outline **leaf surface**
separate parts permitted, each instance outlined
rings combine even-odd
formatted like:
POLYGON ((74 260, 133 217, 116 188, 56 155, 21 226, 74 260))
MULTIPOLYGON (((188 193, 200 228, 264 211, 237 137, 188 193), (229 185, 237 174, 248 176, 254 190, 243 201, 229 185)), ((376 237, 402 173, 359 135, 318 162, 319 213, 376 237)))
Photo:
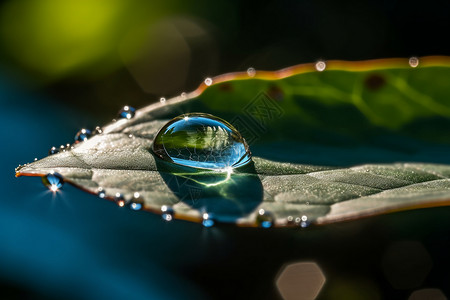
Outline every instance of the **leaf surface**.
POLYGON ((140 109, 132 119, 121 119, 104 127, 103 132, 67 150, 18 168, 15 175, 43 176, 52 171, 62 174, 65 180, 95 195, 101 186, 111 200, 117 192, 130 200, 137 191, 144 200, 146 210, 161 213, 161 206, 170 206, 175 210, 174 218, 200 222, 204 213, 219 222, 237 223, 243 226, 256 226, 269 217, 278 226, 308 224, 323 224, 400 210, 450 204, 450 145, 447 132, 450 127, 450 60, 445 57, 421 57, 419 67, 411 68, 406 59, 393 59, 359 62, 328 61, 324 72, 317 71, 314 64, 300 65, 276 72, 234 73, 212 78, 212 86, 203 84, 194 92, 140 109), (160 160, 151 153, 152 142, 160 128, 175 116, 189 112, 210 113, 231 122, 247 140, 253 155, 253 166, 228 174, 204 171, 193 174, 160 160), (262 209, 267 213, 259 216, 262 209))

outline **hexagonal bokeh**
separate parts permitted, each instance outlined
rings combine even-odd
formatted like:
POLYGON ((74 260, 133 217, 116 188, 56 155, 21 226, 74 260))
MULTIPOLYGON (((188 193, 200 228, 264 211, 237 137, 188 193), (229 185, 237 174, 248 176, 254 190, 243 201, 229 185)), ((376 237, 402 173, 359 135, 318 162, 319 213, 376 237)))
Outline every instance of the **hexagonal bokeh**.
POLYGON ((432 288, 425 288, 427 289, 422 289, 414 291, 407 300, 447 300, 447 298, 444 294, 440 289, 432 288))
POLYGON ((276 285, 281 295, 285 300, 298 299, 315 299, 321 290, 326 280, 326 279, 320 267, 314 262, 299 262, 290 264, 283 267, 276 280, 276 285))
POLYGON ((432 268, 432 261, 427 251, 421 243, 416 241, 399 241, 390 245, 387 249, 382 259, 382 267, 386 278, 395 289, 410 289, 419 287, 423 282, 432 268))

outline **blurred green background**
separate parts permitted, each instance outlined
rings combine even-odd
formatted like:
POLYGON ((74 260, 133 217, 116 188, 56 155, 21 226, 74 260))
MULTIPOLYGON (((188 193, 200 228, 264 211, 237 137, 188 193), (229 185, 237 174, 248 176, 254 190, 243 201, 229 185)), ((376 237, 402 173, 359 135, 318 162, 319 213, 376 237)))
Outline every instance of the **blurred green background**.
POLYGON ((96 116, 98 121, 108 121, 125 102, 140 107, 163 97, 169 97, 191 90, 207 77, 253 67, 257 69, 274 70, 296 64, 324 59, 360 60, 377 58, 434 55, 448 55, 450 51, 445 33, 450 27, 450 4, 444 0, 419 1, 262 1, 255 3, 240 1, 195 1, 187 4, 183 1, 105 0, 94 1, 84 0, 12 0, 3 2, 0 8, 0 61, 4 75, 24 87, 47 95, 52 99, 96 116))
POLYGON ((0 130, 2 139, 1 180, 4 192, 0 202, 0 299, 184 299, 219 298, 276 299, 279 295, 274 284, 277 274, 285 263, 300 261, 315 261, 325 274, 326 284, 320 295, 324 299, 406 299, 417 289, 436 288, 449 296, 450 277, 448 208, 389 215, 310 231, 264 231, 229 227, 204 229, 197 225, 183 222, 163 223, 158 216, 121 210, 116 205, 66 186, 64 192, 54 197, 44 191, 37 178, 14 179, 13 169, 18 165, 45 156, 50 146, 69 143, 79 128, 105 124, 115 117, 119 108, 126 104, 138 107, 191 90, 207 77, 248 68, 271 70, 320 59, 360 60, 364 59, 450 54, 447 32, 450 27, 450 3, 444 0, 414 1, 195 1, 96 0, 10 0, 0 2, 0 101, 4 109, 0 130), (406 264, 395 264, 401 257, 406 264), (410 270, 405 265, 420 266, 410 270))

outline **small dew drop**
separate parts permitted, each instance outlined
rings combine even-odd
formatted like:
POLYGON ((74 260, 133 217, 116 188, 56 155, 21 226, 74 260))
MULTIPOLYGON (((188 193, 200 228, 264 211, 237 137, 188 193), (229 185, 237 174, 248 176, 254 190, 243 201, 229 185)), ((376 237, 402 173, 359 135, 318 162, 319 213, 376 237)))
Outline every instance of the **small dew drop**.
POLYGON ((103 129, 99 126, 96 126, 93 132, 94 135, 101 134, 103 133, 103 129))
POLYGON ((317 71, 321 72, 325 70, 327 66, 327 64, 322 60, 318 60, 320 61, 316 62, 316 66, 315 66, 317 71))
POLYGON ((409 64, 412 68, 416 68, 419 64, 419 58, 417 57, 413 57, 409 58, 409 64))
POLYGON ((118 116, 119 118, 123 118, 130 119, 134 117, 136 109, 130 106, 125 106, 119 111, 118 116))
MULTIPOLYGON (((87 129, 84 128, 77 132, 77 133, 74 138, 74 139, 76 143, 82 142, 87 140, 92 136, 92 132, 88 129, 87 129)), ((68 143, 69 147, 71 146, 68 143)))
POLYGON ((135 192, 132 199, 131 198, 130 206, 129 204, 130 209, 137 211, 142 209, 144 205, 144 200, 140 193, 136 192, 135 192))
POLYGON ((50 172, 45 176, 42 177, 42 181, 45 186, 50 190, 53 192, 55 192, 59 190, 63 185, 64 183, 62 175, 61 175, 58 173, 54 172, 50 172))
POLYGON ((318 61, 315 65, 316 70, 320 72, 324 71, 326 68, 326 63, 323 61, 318 61))
POLYGON ((134 138, 134 135, 133 134, 129 134, 128 137, 130 138, 134 138))
POLYGON ((273 227, 275 219, 272 213, 268 212, 263 209, 260 209, 258 212, 256 219, 256 222, 259 227, 265 228, 269 228, 273 227))
POLYGON ((293 216, 289 216, 286 218, 287 224, 288 225, 293 225, 295 224, 295 220, 293 216))
POLYGON ((305 228, 309 226, 310 225, 310 221, 309 221, 307 216, 306 215, 302 215, 300 219, 299 217, 299 222, 298 222, 300 226, 300 227, 305 228))
POLYGON ((308 221, 301 221, 300 226, 300 227, 305 228, 309 226, 310 224, 310 222, 308 221))
POLYGON ((247 69, 247 75, 250 77, 254 77, 256 73, 256 70, 252 67, 251 67, 247 69))
POLYGON ((133 202, 130 205, 130 209, 137 211, 142 209, 143 205, 139 203, 133 202))
POLYGON ((215 222, 212 217, 209 213, 203 213, 202 218, 202 225, 207 228, 214 226, 215 222))
POLYGON ((127 202, 124 197, 121 193, 117 193, 116 192, 115 197, 114 199, 116 203, 119 207, 123 207, 126 206, 127 202))
POLYGON ((169 206, 165 205, 164 204, 161 208, 161 216, 163 220, 168 221, 168 222, 173 220, 174 212, 173 208, 169 206))
POLYGON ((161 97, 160 100, 161 103, 165 103, 166 101, 167 100, 163 97, 161 97))
POLYGON ((184 92, 182 93, 181 93, 180 97, 181 95, 181 98, 185 99, 187 96, 188 95, 184 92))
POLYGON ((191 113, 176 117, 167 123, 158 133, 153 143, 152 150, 157 156, 166 161, 185 166, 196 168, 215 170, 228 170, 246 165, 251 161, 251 154, 247 144, 244 139, 236 129, 229 123, 217 117, 211 115, 198 113, 191 113))
POLYGON ((208 79, 207 77, 204 81, 205 85, 210 86, 213 82, 213 80, 212 79, 208 77, 208 79))
POLYGON ((61 150, 60 149, 53 146, 53 147, 50 148, 48 152, 49 155, 52 155, 57 153, 61 150))
POLYGON ((107 197, 106 196, 106 193, 104 189, 101 187, 100 186, 97 190, 97 193, 98 197, 103 198, 107 197))
POLYGON ((37 161, 38 159, 39 158, 34 158, 34 161, 37 161))

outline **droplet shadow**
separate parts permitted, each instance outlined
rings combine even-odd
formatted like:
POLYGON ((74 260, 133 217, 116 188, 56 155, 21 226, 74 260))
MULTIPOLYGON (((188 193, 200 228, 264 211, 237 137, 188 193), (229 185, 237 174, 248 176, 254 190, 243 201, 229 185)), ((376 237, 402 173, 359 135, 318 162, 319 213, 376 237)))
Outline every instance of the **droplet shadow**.
POLYGON ((166 184, 179 199, 180 201, 197 210, 201 213, 208 213, 215 221, 229 223, 246 216, 253 212, 263 200, 263 188, 260 180, 256 173, 253 163, 250 163, 245 166, 229 171, 216 171, 191 168, 164 161, 155 156, 157 169, 166 184))

